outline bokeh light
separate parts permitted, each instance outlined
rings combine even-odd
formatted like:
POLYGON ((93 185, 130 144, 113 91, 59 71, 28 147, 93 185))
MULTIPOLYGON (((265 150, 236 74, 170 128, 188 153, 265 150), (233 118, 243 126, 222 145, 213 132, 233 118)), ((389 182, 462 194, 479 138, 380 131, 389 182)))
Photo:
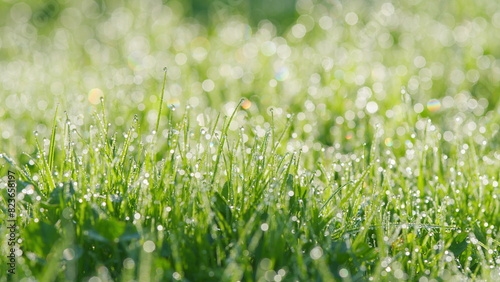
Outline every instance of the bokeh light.
POLYGON ((88 101, 92 104, 96 105, 100 103, 102 97, 103 99, 104 95, 104 94, 102 90, 98 88, 94 88, 90 90, 88 94, 88 101))
POLYGON ((289 69, 287 67, 283 66, 282 68, 281 66, 275 74, 275 79, 279 81, 283 81, 287 79, 289 76, 289 69))
POLYGON ((246 110, 250 108, 252 105, 251 101, 247 99, 246 99, 241 103, 241 107, 246 110))
MULTIPOLYGON (((271 118, 258 110, 279 106, 283 116, 302 112, 301 119, 294 119, 294 127, 304 134, 309 149, 316 143, 326 146, 356 144, 366 138, 366 127, 383 119, 384 127, 396 127, 412 118, 446 110, 446 115, 432 114, 432 120, 446 128, 454 128, 456 117, 464 124, 477 117, 486 117, 474 127, 467 127, 463 134, 472 134, 482 128, 485 136, 489 131, 492 113, 498 113, 500 70, 497 34, 500 25, 499 4, 489 1, 491 8, 475 2, 464 14, 447 11, 443 15, 435 2, 421 2, 417 5, 404 2, 373 1, 369 7, 359 0, 344 2, 341 9, 329 1, 296 0, 291 6, 270 4, 264 1, 250 1, 247 8, 238 0, 219 7, 225 16, 219 17, 217 13, 200 15, 196 11, 215 9, 217 4, 205 3, 202 8, 195 6, 202 2, 169 1, 123 2, 110 0, 102 7, 92 0, 85 0, 80 3, 65 1, 58 3, 50 13, 43 12, 43 6, 27 1, 9 1, 0 10, 4 19, 0 46, 7 56, 0 60, 0 96, 9 102, 0 112, 0 127, 5 129, 2 141, 11 136, 8 124, 15 118, 28 118, 50 124, 55 103, 62 103, 71 118, 86 114, 85 105, 98 103, 105 93, 110 116, 117 116, 118 126, 125 126, 137 110, 152 120, 157 112, 164 65, 168 67, 164 106, 190 106, 210 113, 224 111, 227 104, 234 105, 243 97, 252 97, 241 105, 241 110, 251 110, 253 114, 247 122, 263 127, 271 118), (33 58, 27 58, 23 50, 33 50, 33 58), (38 98, 36 103, 27 103, 34 96, 38 98)), ((404 144, 407 134, 383 134, 393 139, 394 144, 404 144)), ((17 129, 24 133, 34 131, 27 127, 17 129)))
POLYGON ((393 142, 392 138, 386 138, 384 141, 385 145, 389 147, 393 146, 394 142, 393 142))
POLYGON ((434 112, 438 111, 441 107, 441 102, 439 100, 435 99, 432 99, 428 101, 427 105, 427 109, 432 112, 434 112))

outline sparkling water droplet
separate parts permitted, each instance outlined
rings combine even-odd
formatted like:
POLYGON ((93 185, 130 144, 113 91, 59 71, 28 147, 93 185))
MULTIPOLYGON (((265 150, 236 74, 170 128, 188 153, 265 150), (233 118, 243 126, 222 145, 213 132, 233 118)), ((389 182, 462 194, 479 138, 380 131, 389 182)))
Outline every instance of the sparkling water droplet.
POLYGON ((165 72, 167 72, 168 68, 166 67, 164 67, 163 70, 165 72))
POLYGON ((38 136, 38 131, 35 131, 32 133, 36 136, 38 136))

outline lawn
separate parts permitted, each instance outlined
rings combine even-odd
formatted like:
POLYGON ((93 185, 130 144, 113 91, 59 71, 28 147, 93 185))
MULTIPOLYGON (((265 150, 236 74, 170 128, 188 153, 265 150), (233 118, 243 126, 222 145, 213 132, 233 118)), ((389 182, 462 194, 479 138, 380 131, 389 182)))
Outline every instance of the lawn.
POLYGON ((128 1, 4 1, 0 2, 0 229, 0 281, 417 281, 500 280, 500 4, 493 0, 465 1, 322 1, 318 0, 128 1))

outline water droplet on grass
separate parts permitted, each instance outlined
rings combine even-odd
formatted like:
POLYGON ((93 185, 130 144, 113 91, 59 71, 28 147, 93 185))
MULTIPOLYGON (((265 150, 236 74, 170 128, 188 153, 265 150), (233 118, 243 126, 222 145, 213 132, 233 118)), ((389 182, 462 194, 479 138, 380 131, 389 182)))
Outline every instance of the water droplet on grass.
POLYGON ((72 248, 68 248, 63 251, 63 257, 68 261, 70 261, 74 259, 76 254, 74 250, 72 248))
POLYGON ((149 253, 153 252, 156 248, 156 246, 154 242, 150 240, 146 241, 143 245, 143 248, 145 252, 149 253))
POLYGON ((321 247, 319 246, 314 247, 310 252, 310 255, 313 260, 316 260, 322 257, 323 255, 323 251, 321 247))

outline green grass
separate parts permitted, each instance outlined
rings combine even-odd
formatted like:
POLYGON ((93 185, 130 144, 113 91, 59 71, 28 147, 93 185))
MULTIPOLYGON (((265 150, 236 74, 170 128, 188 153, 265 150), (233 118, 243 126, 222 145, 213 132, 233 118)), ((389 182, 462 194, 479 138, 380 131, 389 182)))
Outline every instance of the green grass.
MULTIPOLYGON (((6 107, 0 108, 0 233, 6 235, 8 170, 17 173, 18 260, 15 276, 0 275, 0 280, 39 281, 366 281, 413 281, 500 280, 500 107, 497 94, 500 88, 498 41, 500 18, 495 1, 459 2, 448 5, 417 1, 390 5, 375 1, 369 8, 363 1, 342 2, 342 6, 298 1, 296 25, 280 34, 269 21, 250 27, 241 15, 216 16, 207 27, 182 16, 182 6, 174 1, 163 7, 159 2, 122 3, 109 1, 107 6, 60 4, 50 21, 41 22, 37 19, 44 7, 30 6, 32 16, 23 19, 27 6, 3 3, 0 10, 5 26, 0 43, 0 96, 6 107), (109 21, 132 17, 133 25, 110 25, 109 21), (82 24, 76 26, 67 20, 69 16, 82 24), (353 24, 353 11, 359 19, 353 24)), ((7 272, 8 237, 0 236, 0 272, 7 272)))
POLYGON ((413 137, 407 137, 414 150, 406 150, 404 154, 385 145, 367 130, 364 136, 372 144, 353 148, 353 153, 342 154, 330 148, 306 153, 300 151, 288 152, 286 146, 292 142, 290 126, 292 119, 284 126, 271 125, 261 138, 252 125, 230 130, 231 121, 244 112, 239 105, 231 116, 213 120, 203 128, 191 125, 192 113, 190 109, 167 109, 165 130, 159 135, 140 129, 138 118, 128 122, 130 128, 124 135, 107 125, 105 114, 95 114, 95 124, 70 131, 72 122, 57 115, 50 138, 35 137, 38 148, 29 165, 19 165, 4 155, 3 171, 14 170, 19 174, 20 233, 24 253, 18 265, 19 276, 34 276, 46 281, 56 279, 81 280, 95 275, 104 280, 114 279, 167 280, 177 277, 190 280, 242 280, 275 279, 295 280, 368 279, 416 279, 423 277, 449 279, 475 278, 498 279, 498 214, 500 207, 498 197, 498 160, 490 166, 478 154, 486 156, 487 148, 466 140, 449 143, 438 140, 439 133, 429 121, 422 129, 410 128, 413 137), (57 134, 62 141, 53 147, 47 140, 55 140, 57 134))

